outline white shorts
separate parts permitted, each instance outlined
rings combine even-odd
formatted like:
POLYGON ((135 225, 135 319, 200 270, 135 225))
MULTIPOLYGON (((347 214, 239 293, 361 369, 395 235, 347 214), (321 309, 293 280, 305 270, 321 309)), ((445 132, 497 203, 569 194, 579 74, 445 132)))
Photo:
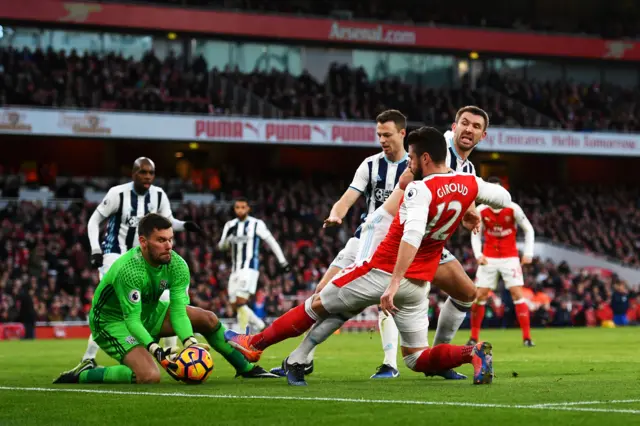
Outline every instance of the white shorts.
POLYGON ((359 249, 360 240, 355 237, 351 237, 348 241, 344 248, 340 251, 330 266, 339 267, 337 268, 343 269, 355 263, 357 254, 359 249))
POLYGON ((113 264, 122 254, 116 253, 109 253, 103 255, 103 264, 99 269, 99 277, 101 281, 113 264))
POLYGON ((512 287, 524 285, 523 275, 519 257, 512 257, 510 258, 486 258, 488 265, 479 265, 476 274, 476 287, 483 288, 488 288, 496 290, 499 276, 502 276, 505 283, 505 287, 508 289, 512 287))
POLYGON ((238 297, 245 299, 247 299, 256 293, 259 274, 258 270, 250 269, 242 269, 231 273, 229 281, 228 290, 229 301, 234 304, 238 297))
POLYGON ((360 236, 358 249, 355 262, 357 263, 361 263, 371 257, 379 245, 385 238, 393 221, 394 217, 385 210, 384 208, 380 207, 375 212, 368 216, 362 227, 360 236))
POLYGON ((456 260, 455 256, 449 251, 445 248, 443 248, 443 250, 441 258, 439 263, 440 265, 456 260))
MULTIPOLYGON (((341 271, 319 294, 324 307, 329 313, 334 314, 346 313, 352 316, 370 306, 380 304, 380 299, 390 282, 391 274, 377 269, 372 269, 367 263, 354 265, 341 271)), ((394 299, 394 305, 400 310, 394 317, 401 339, 401 346, 413 348, 428 347, 428 328, 429 324, 428 313, 429 302, 427 297, 430 287, 429 282, 422 286, 415 284, 404 278, 394 299)))

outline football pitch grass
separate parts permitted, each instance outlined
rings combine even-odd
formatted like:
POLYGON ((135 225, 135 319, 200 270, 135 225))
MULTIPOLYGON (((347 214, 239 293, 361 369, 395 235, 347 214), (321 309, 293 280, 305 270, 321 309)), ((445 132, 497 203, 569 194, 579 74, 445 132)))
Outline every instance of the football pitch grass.
MULTIPOLYGON (((246 380, 233 378, 233 370, 213 351, 215 370, 207 383, 196 387, 175 382, 165 375, 160 385, 52 385, 51 381, 62 371, 76 365, 85 348, 85 340, 0 342, 0 425, 130 425, 199 423, 206 424, 241 425, 303 424, 308 425, 412 424, 467 425, 471 422, 495 425, 573 425, 640 424, 640 327, 612 329, 557 329, 533 330, 536 348, 524 348, 521 343, 519 330, 483 330, 482 337, 493 344, 496 379, 492 385, 473 386, 470 381, 446 381, 440 378, 427 378, 400 365, 401 376, 397 379, 375 380, 368 379, 382 359, 378 333, 343 333, 328 340, 317 350, 315 371, 308 379, 309 387, 289 387, 285 380, 246 380)), ((298 339, 274 346, 265 351, 260 364, 268 369, 277 365, 297 343, 298 339)), ((464 343, 469 331, 461 330, 454 343, 464 343)), ((108 366, 113 362, 101 352, 97 361, 108 366)), ((463 366, 458 371, 471 376, 472 366, 463 366)))

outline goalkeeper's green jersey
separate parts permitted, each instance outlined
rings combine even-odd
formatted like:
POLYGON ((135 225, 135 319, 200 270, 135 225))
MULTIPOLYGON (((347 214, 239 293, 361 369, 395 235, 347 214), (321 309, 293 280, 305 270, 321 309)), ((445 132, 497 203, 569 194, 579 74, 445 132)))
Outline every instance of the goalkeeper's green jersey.
POLYGON ((158 306, 160 297, 165 289, 169 289, 170 293, 169 311, 171 323, 177 336, 183 341, 187 338, 193 336, 193 330, 185 308, 189 303, 188 289, 190 282, 190 274, 188 266, 181 256, 172 250, 170 263, 159 267, 153 267, 146 262, 139 247, 135 247, 125 253, 113 263, 101 281, 94 295, 90 318, 93 323, 100 324, 124 321, 131 335, 146 347, 155 340, 148 331, 153 325, 149 323, 158 306))

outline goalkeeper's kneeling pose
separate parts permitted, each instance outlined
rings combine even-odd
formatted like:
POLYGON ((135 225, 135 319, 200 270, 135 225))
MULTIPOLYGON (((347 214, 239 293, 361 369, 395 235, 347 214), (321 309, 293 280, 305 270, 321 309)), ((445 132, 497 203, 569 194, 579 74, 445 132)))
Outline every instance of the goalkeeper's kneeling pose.
POLYGON ((170 374, 175 367, 170 356, 174 350, 161 348, 157 343, 160 338, 177 335, 186 347, 198 345, 208 350, 208 345, 199 343, 194 336, 194 331, 203 335, 211 347, 220 354, 236 369, 237 375, 247 378, 273 378, 278 377, 247 361, 244 356, 226 342, 224 338, 225 328, 213 312, 189 306, 188 288, 190 283, 190 271, 184 259, 173 250, 173 232, 170 221, 158 214, 150 213, 141 220, 138 227, 140 246, 130 250, 115 262, 101 281, 95 293, 89 317, 90 328, 96 343, 110 356, 122 365, 97 368, 93 362, 84 362, 74 369, 61 374, 53 383, 158 383, 161 377, 156 361, 170 374), (164 302, 159 300, 165 288, 170 290, 170 302, 164 302))

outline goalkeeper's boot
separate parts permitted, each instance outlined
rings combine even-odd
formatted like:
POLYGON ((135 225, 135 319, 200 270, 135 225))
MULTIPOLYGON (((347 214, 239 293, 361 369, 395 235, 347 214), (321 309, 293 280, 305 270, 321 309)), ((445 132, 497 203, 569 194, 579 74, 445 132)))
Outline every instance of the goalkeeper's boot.
POLYGON ((288 364, 285 365, 287 373, 286 372, 288 384, 292 386, 307 386, 305 378, 305 364, 298 363, 288 364))
POLYGON ((96 368, 97 365, 94 359, 88 359, 84 360, 73 369, 62 373, 58 378, 53 381, 54 384, 70 384, 79 383, 79 377, 82 372, 85 371, 96 368))
POLYGON ((275 378, 279 378, 280 376, 271 373, 267 371, 261 367, 256 365, 250 370, 246 372, 237 374, 236 377, 242 377, 248 379, 256 379, 275 378))
POLYGON ((474 384, 491 384, 494 376, 492 358, 492 345, 488 342, 480 342, 473 348, 472 357, 472 364, 474 368, 474 384))
POLYGON ((231 330, 226 330, 224 333, 225 340, 233 347, 242 353, 248 362, 258 362, 262 354, 262 351, 256 349, 250 344, 250 340, 251 336, 247 334, 241 334, 231 330))
MULTIPOLYGON (((285 358, 282 363, 280 367, 275 367, 270 370, 271 373, 281 377, 285 377, 287 374, 287 370, 286 365, 288 358, 285 358)), ((308 363, 304 364, 305 371, 304 375, 309 375, 313 373, 314 369, 314 362, 312 359, 310 363, 308 363)))
POLYGON ((534 347, 536 346, 534 342, 530 339, 526 339, 523 341, 523 345, 526 347, 534 347))
POLYGON ((438 376, 442 377, 447 380, 463 380, 467 379, 467 376, 463 374, 459 373, 452 369, 448 369, 450 370, 445 370, 434 372, 426 372, 424 373, 426 377, 431 377, 438 376))

